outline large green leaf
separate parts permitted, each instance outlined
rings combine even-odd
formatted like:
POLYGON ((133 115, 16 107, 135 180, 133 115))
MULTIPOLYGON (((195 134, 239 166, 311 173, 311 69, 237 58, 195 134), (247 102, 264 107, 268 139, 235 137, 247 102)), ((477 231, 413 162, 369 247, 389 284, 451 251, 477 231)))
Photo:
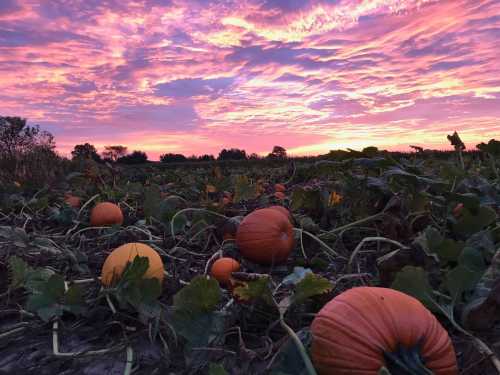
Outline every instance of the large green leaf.
POLYGON ((221 293, 219 285, 215 279, 200 275, 195 277, 191 282, 180 290, 173 298, 173 307, 177 310, 187 311, 193 314, 209 313, 215 310, 221 299, 221 293))
POLYGON ((491 207, 485 206, 480 206, 475 213, 464 207, 462 211, 461 216, 457 222, 453 226, 453 230, 455 234, 467 237, 481 230, 495 221, 497 217, 496 212, 491 207))
POLYGON ((423 269, 419 267, 409 266, 405 266, 402 270, 398 272, 394 281, 391 286, 391 288, 403 292, 416 298, 432 311, 438 311, 433 302, 432 303, 434 293, 429 281, 427 272, 423 269))
POLYGON ((270 279, 268 276, 263 276, 256 279, 257 280, 248 281, 239 286, 235 288, 233 292, 236 297, 244 301, 262 300, 268 304, 273 305, 272 293, 269 285, 270 279))
POLYGON ((323 294, 332 291, 334 286, 331 282, 322 276, 312 273, 308 273, 302 280, 297 283, 295 287, 294 302, 296 303, 300 303, 309 298, 314 296, 323 294))

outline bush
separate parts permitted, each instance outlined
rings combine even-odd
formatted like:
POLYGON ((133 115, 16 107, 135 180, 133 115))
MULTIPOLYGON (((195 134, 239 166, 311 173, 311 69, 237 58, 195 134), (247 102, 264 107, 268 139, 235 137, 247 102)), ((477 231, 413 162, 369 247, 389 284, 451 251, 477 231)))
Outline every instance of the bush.
POLYGON ((54 151, 55 145, 52 134, 46 131, 41 131, 38 125, 32 126, 27 125, 27 120, 19 117, 0 117, 0 181, 4 183, 16 181, 26 186, 41 187, 59 180, 69 166, 69 161, 61 157, 54 151))
POLYGON ((188 160, 187 159, 184 155, 180 154, 168 153, 160 156, 160 161, 163 163, 170 163, 181 162, 185 162, 188 160))
POLYGON ((141 164, 146 163, 148 162, 148 158, 146 153, 138 150, 132 152, 132 153, 119 158, 117 160, 118 163, 129 164, 141 164))

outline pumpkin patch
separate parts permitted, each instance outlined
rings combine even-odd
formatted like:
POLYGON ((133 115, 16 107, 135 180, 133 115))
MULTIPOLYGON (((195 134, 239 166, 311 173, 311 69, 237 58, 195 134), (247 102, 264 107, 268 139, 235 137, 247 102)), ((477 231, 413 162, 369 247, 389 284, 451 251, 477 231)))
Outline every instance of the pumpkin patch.
MULTIPOLYGON (((68 161, 63 168, 80 168, 65 175, 61 169, 49 189, 24 180, 18 188, 10 181, 0 189, 0 373, 103 373, 185 374, 388 375, 419 375, 498 374, 496 358, 500 358, 498 326, 498 276, 500 272, 500 204, 497 178, 490 154, 463 153, 464 170, 456 151, 435 153, 427 150, 413 154, 368 151, 334 151, 320 158, 257 158, 250 160, 189 160, 128 165, 116 162, 68 161), (93 178, 86 177, 84 166, 91 162, 93 178)), ((178 160, 178 155, 164 156, 178 160)))

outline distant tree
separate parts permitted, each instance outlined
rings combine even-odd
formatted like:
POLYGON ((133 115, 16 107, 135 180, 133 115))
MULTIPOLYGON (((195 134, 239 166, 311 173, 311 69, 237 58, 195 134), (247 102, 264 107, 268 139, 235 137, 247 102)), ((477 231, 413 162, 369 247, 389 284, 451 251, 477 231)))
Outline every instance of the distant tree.
POLYGON ((254 153, 250 154, 248 158, 251 160, 255 160, 260 159, 260 157, 257 153, 254 153))
POLYGON ((212 155, 205 154, 198 157, 199 162, 200 161, 211 161, 215 160, 214 156, 212 155))
POLYGON ((63 160, 54 152, 55 146, 54 138, 50 132, 40 130, 38 125, 33 126, 27 125, 27 120, 20 117, 0 117, 0 186, 7 181, 27 181, 34 185, 42 185, 56 177, 58 165, 59 167, 63 160))
POLYGON ((160 156, 160 160, 162 163, 166 163, 183 162, 187 161, 187 159, 184 155, 180 154, 171 153, 167 153, 160 156))
POLYGON ((246 151, 235 148, 230 148, 232 149, 224 149, 220 151, 218 158, 218 160, 246 160, 247 158, 246 151))
POLYGON ((46 131, 41 131, 38 125, 32 126, 27 125, 27 120, 19 117, 0 117, 0 154, 4 157, 12 158, 31 151, 35 147, 41 147, 52 151, 55 147, 53 135, 46 131))
POLYGON ((272 151, 269 155, 268 153, 268 158, 270 158, 283 159, 287 157, 287 153, 286 149, 280 146, 274 146, 272 151))
POLYGON ((91 159, 97 162, 101 162, 102 160, 95 147, 88 143, 84 143, 86 144, 75 145, 74 149, 71 153, 73 159, 91 159))
POLYGON ((424 149, 422 147, 414 145, 410 145, 409 147, 415 150, 415 152, 419 153, 423 153, 424 151, 424 149))
POLYGON ((131 153, 127 155, 121 157, 117 159, 117 163, 130 164, 141 164, 146 163, 148 162, 148 158, 146 152, 136 150, 131 153))
POLYGON ((102 154, 103 158, 111 161, 116 162, 118 158, 125 156, 127 153, 127 147, 120 145, 116 145, 112 146, 105 146, 105 150, 102 154))
POLYGON ((361 152, 367 157, 371 157, 375 156, 379 153, 379 149, 377 147, 373 146, 370 146, 363 148, 361 152))

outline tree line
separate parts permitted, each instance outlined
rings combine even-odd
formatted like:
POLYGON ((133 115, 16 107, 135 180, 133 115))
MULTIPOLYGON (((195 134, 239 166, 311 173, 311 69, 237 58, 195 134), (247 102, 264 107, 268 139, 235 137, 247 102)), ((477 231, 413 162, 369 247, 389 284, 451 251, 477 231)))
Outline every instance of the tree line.
MULTIPOLYGON (((55 141, 53 136, 50 132, 41 130, 38 125, 28 125, 27 120, 19 117, 0 117, 0 157, 4 165, 18 165, 26 157, 36 154, 38 158, 59 157, 55 151, 55 141)), ((72 159, 90 159, 100 163, 106 162, 128 164, 140 164, 149 162, 146 152, 139 150, 128 151, 128 147, 121 145, 113 145, 105 146, 103 151, 99 153, 94 145, 87 143, 75 145, 71 153, 72 159)), ((235 148, 221 149, 217 157, 208 154, 187 156, 179 153, 165 153, 160 156, 160 162, 165 163, 171 163, 197 161, 234 160, 261 159, 261 157, 255 153, 248 155, 245 150, 235 148)), ((283 159, 287 157, 286 149, 280 146, 274 146, 273 150, 265 158, 283 159)))
MULTIPOLYGON (((94 146, 88 143, 76 145, 71 153, 73 159, 83 158, 84 159, 91 159, 97 162, 113 162, 127 164, 140 164, 149 162, 146 152, 138 150, 128 153, 127 147, 120 145, 106 146, 103 152, 99 154, 94 146)), ((246 151, 236 148, 222 149, 216 158, 212 155, 206 154, 198 156, 187 156, 177 153, 165 153, 160 156, 160 162, 165 163, 173 163, 199 161, 230 160, 249 160, 262 159, 255 153, 247 155, 246 151)), ((286 149, 280 146, 274 146, 272 152, 268 154, 266 158, 273 159, 285 159, 287 156, 286 149)))

